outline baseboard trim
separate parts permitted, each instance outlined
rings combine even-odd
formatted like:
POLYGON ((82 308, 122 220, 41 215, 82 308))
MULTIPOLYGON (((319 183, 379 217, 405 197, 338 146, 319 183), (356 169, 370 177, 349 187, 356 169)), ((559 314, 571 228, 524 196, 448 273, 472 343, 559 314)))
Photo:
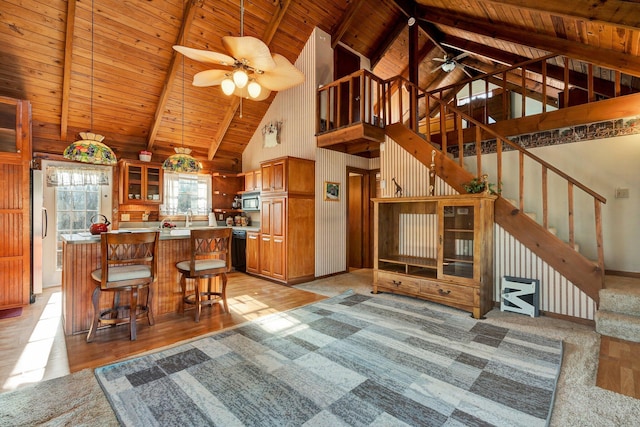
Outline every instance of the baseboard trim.
POLYGON ((640 272, 629 272, 613 270, 607 270, 609 269, 605 270, 605 275, 612 275, 624 277, 636 278, 640 278, 640 272))

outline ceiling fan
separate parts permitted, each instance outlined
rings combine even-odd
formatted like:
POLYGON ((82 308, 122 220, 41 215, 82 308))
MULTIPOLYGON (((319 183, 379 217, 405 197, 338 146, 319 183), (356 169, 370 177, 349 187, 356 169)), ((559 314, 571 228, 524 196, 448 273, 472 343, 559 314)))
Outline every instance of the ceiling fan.
POLYGON ((443 58, 433 58, 432 61, 443 62, 440 66, 431 71, 432 73, 437 71, 440 69, 443 71, 448 73, 453 71, 456 67, 462 70, 467 76, 472 77, 470 73, 465 69, 465 65, 457 61, 464 58, 470 54, 468 52, 464 52, 454 57, 450 57, 448 53, 444 54, 443 58))
POLYGON ((193 85, 201 87, 221 85, 222 91, 227 95, 233 95, 258 101, 268 98, 271 92, 285 90, 304 82, 304 75, 282 55, 271 53, 267 45, 257 38, 243 35, 243 28, 244 6, 241 0, 241 37, 227 36, 222 37, 222 43, 228 54, 196 49, 177 45, 172 47, 177 51, 188 57, 197 61, 215 64, 218 69, 213 69, 200 72, 194 76, 193 85))

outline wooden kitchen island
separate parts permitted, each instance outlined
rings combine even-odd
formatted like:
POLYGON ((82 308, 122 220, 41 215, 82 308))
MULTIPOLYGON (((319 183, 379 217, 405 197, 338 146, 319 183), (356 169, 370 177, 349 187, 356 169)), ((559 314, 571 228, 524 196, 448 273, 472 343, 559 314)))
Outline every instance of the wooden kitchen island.
MULTIPOLYGON (((93 309, 91 298, 96 285, 91 278, 91 272, 100 268, 101 258, 100 237, 75 234, 63 236, 63 260, 62 283, 63 311, 63 325, 65 334, 69 335, 87 332, 90 326, 93 314, 93 309)), ((171 235, 164 230, 160 235, 158 257, 158 279, 153 288, 153 295, 152 308, 154 316, 178 312, 180 304, 181 292, 178 272, 174 264, 190 258, 190 235, 171 235)), ((104 292, 101 296, 100 303, 100 309, 111 307, 113 294, 104 292)))

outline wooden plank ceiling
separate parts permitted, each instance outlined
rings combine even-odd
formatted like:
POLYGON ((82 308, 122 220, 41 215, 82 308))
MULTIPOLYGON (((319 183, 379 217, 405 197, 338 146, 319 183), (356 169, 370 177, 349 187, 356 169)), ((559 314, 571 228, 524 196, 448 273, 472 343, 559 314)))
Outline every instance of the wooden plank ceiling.
MULTIPOLYGON (((198 88, 190 85, 195 73, 205 70, 208 66, 175 54, 171 46, 177 44, 225 53, 220 39, 225 35, 240 35, 240 0, 4 0, 0 0, 0 95, 32 101, 34 151, 59 154, 82 131, 91 130, 106 136, 105 142, 122 158, 136 158, 138 151, 149 148, 154 154, 153 161, 161 161, 183 144, 214 170, 241 171, 241 154, 275 95, 264 101, 243 101, 241 118, 237 99, 224 96, 219 87, 198 88)), ((431 90, 465 79, 466 73, 476 74, 550 53, 562 53, 624 72, 622 84, 638 89, 640 70, 640 4, 634 0, 616 0, 559 2, 555 0, 469 0, 453 2, 446 0, 332 0, 320 2, 304 0, 246 0, 243 33, 263 39, 272 50, 294 63, 315 26, 331 34, 334 46, 339 41, 372 60, 373 72, 384 79, 397 75, 409 76, 409 42, 408 19, 415 16, 418 27, 417 65, 419 86, 431 90), (455 54, 469 53, 451 73, 443 72, 434 58, 455 54)), ((595 77, 611 80, 611 75, 599 75, 595 77)), ((576 62, 575 71, 584 73, 576 62)))

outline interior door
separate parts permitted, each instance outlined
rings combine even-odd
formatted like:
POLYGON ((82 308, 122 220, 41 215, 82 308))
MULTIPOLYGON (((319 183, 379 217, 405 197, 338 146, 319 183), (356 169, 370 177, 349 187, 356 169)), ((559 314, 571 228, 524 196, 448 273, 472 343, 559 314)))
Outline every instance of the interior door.
MULTIPOLYGON (((353 117, 351 123, 360 121, 360 116, 359 111, 360 85, 358 80, 352 80, 351 85, 347 82, 340 84, 339 121, 338 126, 344 126, 350 123, 349 118, 349 107, 351 104, 353 111, 353 117)), ((334 81, 360 70, 360 57, 342 46, 338 45, 334 51, 334 81)))
POLYGON ((348 167, 347 172, 347 188, 345 193, 347 201, 347 231, 346 235, 347 269, 373 268, 373 236, 374 232, 373 221, 373 204, 370 199, 379 195, 376 184, 379 170, 366 170, 348 167))

